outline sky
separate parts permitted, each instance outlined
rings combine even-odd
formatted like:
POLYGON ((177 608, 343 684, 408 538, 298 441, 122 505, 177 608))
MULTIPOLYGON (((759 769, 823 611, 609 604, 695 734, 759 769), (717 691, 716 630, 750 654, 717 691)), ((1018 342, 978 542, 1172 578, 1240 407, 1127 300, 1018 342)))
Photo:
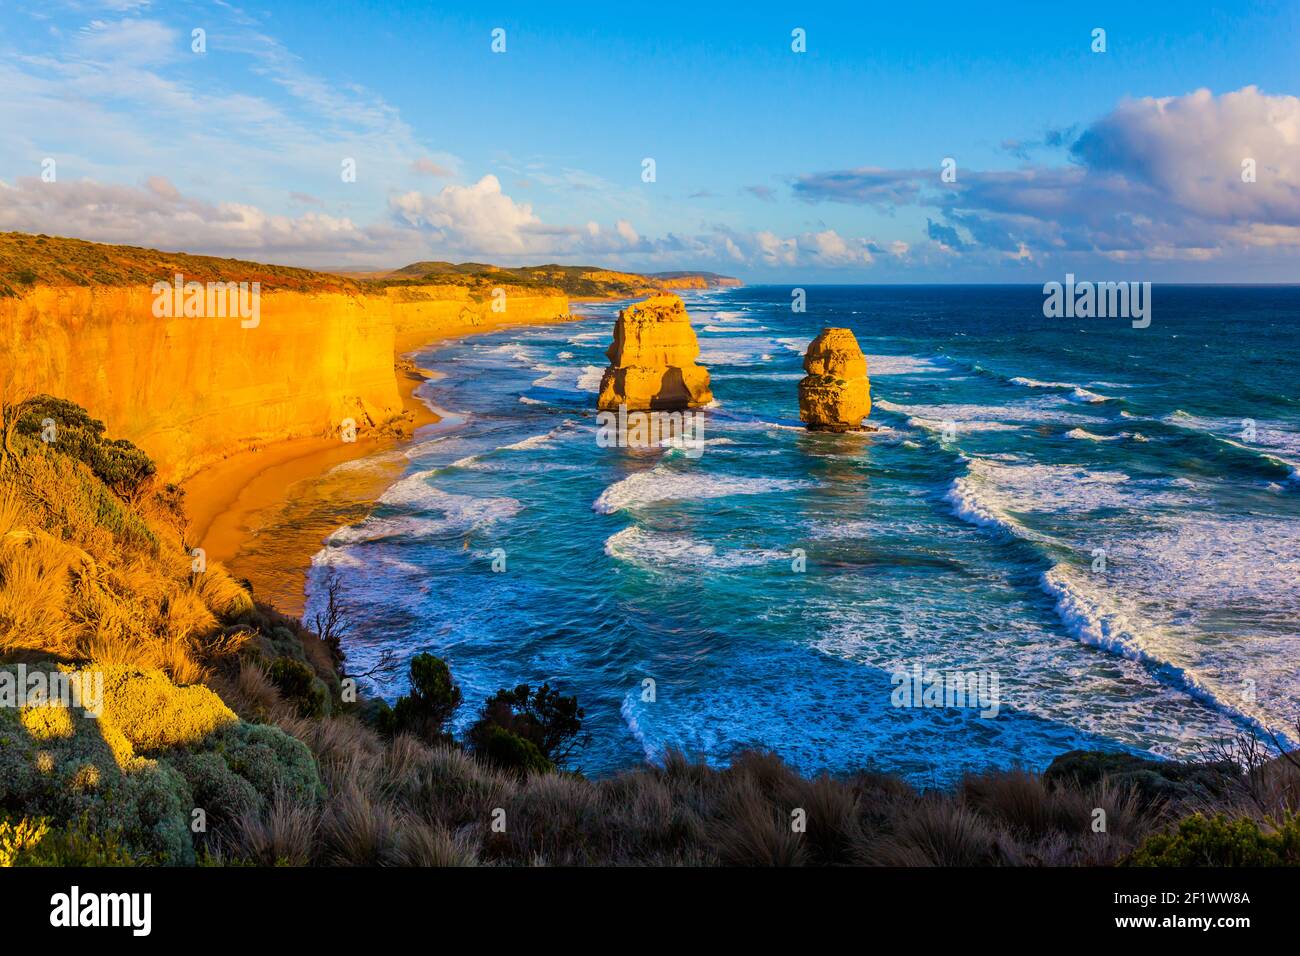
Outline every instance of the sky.
POLYGON ((0 228, 316 267, 393 268, 418 260, 591 264, 638 271, 712 270, 756 282, 1042 282, 1065 277, 1131 281, 1294 282, 1300 271, 1300 0, 1222 5, 1193 3, 753 4, 713 10, 707 4, 426 3, 311 0, 238 4, 221 0, 2 0, 0 17, 0 228))

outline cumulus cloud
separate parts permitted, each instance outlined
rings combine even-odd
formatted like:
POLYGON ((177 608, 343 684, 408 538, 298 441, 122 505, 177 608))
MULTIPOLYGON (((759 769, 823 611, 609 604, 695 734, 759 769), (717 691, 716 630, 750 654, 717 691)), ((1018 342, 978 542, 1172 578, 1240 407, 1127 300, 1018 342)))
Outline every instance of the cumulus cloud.
POLYGON ((828 229, 815 233, 804 234, 798 241, 799 246, 815 264, 831 266, 856 265, 869 265, 873 260, 872 249, 875 244, 863 239, 846 239, 833 230, 828 229))
POLYGON ((792 238, 782 238, 770 231, 764 230, 755 234, 754 239, 758 249, 758 254, 765 264, 774 266, 779 265, 785 266, 794 265, 798 260, 798 247, 797 240, 792 238))
POLYGON ((426 229, 440 240, 455 248, 476 249, 487 253, 508 254, 528 251, 542 224, 529 205, 518 203, 503 193, 497 176, 488 174, 470 186, 448 185, 433 196, 415 191, 392 197, 391 206, 398 218, 408 224, 426 229))
POLYGON ((154 175, 138 185, 107 184, 88 180, 47 183, 36 177, 21 177, 13 185, 0 180, 0 229, 66 235, 97 241, 149 245, 169 249, 316 265, 354 263, 386 265, 437 255, 454 258, 492 258, 505 264, 547 260, 623 265, 628 268, 670 268, 693 265, 835 268, 872 266, 878 255, 906 257, 909 245, 896 241, 886 249, 871 239, 845 236, 832 229, 782 236, 771 230, 743 231, 719 226, 693 235, 671 233, 653 238, 641 235, 630 220, 618 219, 610 227, 591 221, 578 225, 545 223, 527 203, 519 203, 505 193, 496 177, 488 174, 471 185, 448 185, 433 195, 414 191, 391 196, 388 219, 364 225, 320 211, 315 196, 295 194, 296 204, 313 208, 294 215, 273 214, 250 203, 206 201, 186 194, 167 178, 154 175))
POLYGON ((1252 86, 1216 97, 1205 88, 1183 97, 1145 98, 1127 102, 1085 131, 1071 150, 1090 171, 1117 176, 1136 187, 1146 187, 1175 207, 1209 222, 1300 225, 1300 96, 1268 96, 1252 86), (1255 182, 1242 181, 1243 163, 1254 163, 1255 182))
POLYGON ((807 202, 852 203, 889 211, 905 204, 934 209, 938 215, 927 218, 927 238, 944 250, 1022 260, 1032 259, 1035 250, 1096 253, 1116 260, 1161 259, 1203 260, 1263 248, 1300 247, 1300 98, 1247 88, 1217 96, 1203 89, 1182 96, 1128 100, 1075 136, 1073 130, 1050 131, 1038 145, 1068 147, 1067 165, 1031 165, 1011 171, 962 171, 955 183, 941 184, 937 170, 852 169, 805 174, 794 181, 794 193, 807 202))
MULTIPOLYGON (((266 30, 266 21, 220 3, 204 18, 211 52, 220 55, 222 70, 194 72, 199 62, 189 50, 190 23, 142 0, 83 0, 74 9, 93 10, 83 28, 42 44, 33 37, 20 55, 0 58, 0 126, 10 134, 0 139, 0 228, 313 265, 388 264, 420 258, 491 258, 508 264, 527 261, 597 262, 636 269, 760 265, 836 268, 871 264, 876 244, 827 229, 796 233, 698 223, 681 232, 662 230, 668 211, 650 209, 637 191, 580 169, 549 170, 534 158, 520 167, 519 177, 569 207, 577 196, 584 212, 565 222, 508 193, 496 175, 463 181, 460 159, 420 141, 396 108, 371 91, 318 75, 266 30), (42 157, 58 159, 58 181, 48 184, 36 178, 42 157), (356 161, 356 181, 339 178, 341 160, 356 161), (606 222, 587 221, 598 208, 610 211, 606 222), (641 217, 658 218, 659 229, 647 229, 641 217)), ((776 197, 772 188, 754 185, 747 194, 766 201, 776 197)))
POLYGON ((300 216, 271 215, 253 206, 237 203, 209 203, 182 195, 169 180, 154 176, 141 186, 105 184, 88 181, 47 183, 35 177, 23 177, 11 185, 0 180, 0 229, 72 236, 99 241, 132 244, 146 243, 157 247, 222 255, 270 257, 307 252, 347 253, 364 250, 375 245, 375 238, 346 219, 311 212, 300 216))

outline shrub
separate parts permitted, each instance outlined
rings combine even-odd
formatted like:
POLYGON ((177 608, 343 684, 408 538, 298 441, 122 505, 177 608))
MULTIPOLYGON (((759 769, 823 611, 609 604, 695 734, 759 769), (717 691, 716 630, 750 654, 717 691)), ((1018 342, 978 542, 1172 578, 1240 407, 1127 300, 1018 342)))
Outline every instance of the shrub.
MULTIPOLYGON (((11 865, 38 867, 124 867, 146 865, 154 861, 148 857, 131 851, 122 841, 121 834, 116 831, 101 832, 94 828, 86 817, 82 817, 62 827, 51 829, 45 820, 37 821, 40 828, 38 837, 20 850, 11 865)), ((0 859, 0 866, 6 865, 0 859)), ((0 847, 0 857, 4 856, 0 847)))
POLYGON ((545 760, 556 765, 561 765, 577 746, 585 712, 577 703, 576 697, 560 695, 545 683, 535 690, 522 683, 512 690, 503 689, 487 700, 479 719, 470 730, 468 736, 471 745, 491 758, 490 749, 518 751, 519 747, 495 732, 496 727, 532 745, 545 760))
MULTIPOLYGON (((190 825, 192 811, 198 806, 221 822, 262 809, 267 795, 281 790, 307 805, 316 802, 323 793, 316 767, 308 748, 276 727, 242 724, 206 687, 174 688, 159 672, 128 668, 105 668, 103 711, 97 720, 59 706, 0 708, 0 810, 46 818, 58 828, 79 820, 93 833, 113 834, 126 853, 162 863, 193 863, 195 857, 190 825)), ((98 848, 70 830, 61 837, 64 857, 111 852, 109 844, 98 848)))
POLYGON ((318 718, 324 713, 326 705, 325 691, 311 669, 306 664, 291 658, 277 658, 271 665, 267 673, 267 677, 285 699, 294 704, 299 716, 306 718, 318 718))
POLYGON ((231 772, 245 779, 262 796, 280 792, 297 801, 312 804, 324 795, 319 773, 310 751, 304 743, 290 736, 278 727, 240 722, 223 727, 203 742, 204 750, 220 755, 231 772))
POLYGON ((65 454, 85 464, 120 497, 131 499, 145 488, 156 470, 154 464, 142 450, 125 439, 110 440, 104 438, 105 426, 72 401, 41 395, 24 402, 20 408, 16 433, 40 441, 45 427, 44 422, 49 420, 55 423, 54 439, 50 444, 65 454))
POLYGON ((0 819, 0 868, 15 866, 21 855, 38 844, 49 832, 48 820, 21 818, 15 823, 5 819, 0 819))
POLYGON ((1210 817, 1198 813, 1183 819, 1174 832, 1149 836, 1131 855, 1127 865, 1143 867, 1186 866, 1230 867, 1237 866, 1300 866, 1300 816, 1289 813, 1267 831, 1256 820, 1245 817, 1230 819, 1221 813, 1210 817))
POLYGON ((459 686, 455 684, 445 661, 431 654, 423 653, 412 658, 409 666, 410 694, 399 698, 392 709, 380 705, 376 713, 376 721, 381 732, 390 737, 403 732, 411 733, 433 743, 445 739, 444 727, 463 700, 459 686))
POLYGON ((193 802, 186 779, 166 763, 137 756, 131 744, 116 723, 106 695, 103 716, 97 720, 55 706, 0 709, 0 809, 28 816, 48 817, 54 827, 82 819, 96 832, 116 832, 131 849, 169 863, 193 863, 194 857, 187 816, 193 802))
POLYGON ((543 755, 533 742, 496 724, 490 724, 479 733, 475 745, 476 752, 495 766, 522 774, 552 772, 556 766, 543 755))
POLYGON ((84 672, 92 674, 102 673, 104 687, 103 718, 123 734, 136 752, 152 754, 173 747, 197 744, 220 727, 236 723, 238 719, 214 692, 203 686, 177 687, 159 671, 121 665, 112 665, 84 672))
POLYGON ((1225 792, 1241 776, 1237 767, 1226 761, 1204 762, 1184 762, 1156 760, 1122 752, 1073 750, 1057 757, 1042 775, 1047 785, 1066 784, 1081 788, 1109 779, 1115 785, 1131 789, 1143 803, 1148 805, 1163 801, 1189 802, 1217 796, 1225 792))

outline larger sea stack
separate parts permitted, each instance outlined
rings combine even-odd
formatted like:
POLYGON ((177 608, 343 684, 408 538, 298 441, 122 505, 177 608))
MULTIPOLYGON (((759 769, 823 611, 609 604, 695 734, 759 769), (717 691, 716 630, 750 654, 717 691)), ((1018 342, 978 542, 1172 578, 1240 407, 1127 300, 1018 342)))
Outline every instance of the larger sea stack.
POLYGON ((846 328, 826 328, 808 345, 803 367, 807 374, 798 384, 800 417, 809 429, 841 432, 863 430, 862 420, 871 412, 870 391, 866 359, 852 331, 846 328))
POLYGON ((620 311, 615 327, 613 342, 607 352, 610 363, 602 378, 598 402, 599 410, 617 410, 622 404, 630 411, 662 410, 671 411, 699 407, 712 402, 708 371, 697 364, 699 345, 683 302, 677 295, 666 294, 654 296, 620 311))

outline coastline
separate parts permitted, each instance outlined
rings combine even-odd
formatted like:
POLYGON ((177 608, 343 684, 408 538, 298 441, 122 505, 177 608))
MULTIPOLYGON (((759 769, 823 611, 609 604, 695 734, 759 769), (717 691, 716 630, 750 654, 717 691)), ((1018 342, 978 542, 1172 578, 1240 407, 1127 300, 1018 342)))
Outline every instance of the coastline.
POLYGON ((362 518, 401 474, 406 460, 397 454, 387 459, 382 453, 395 452, 421 439, 421 432, 442 421, 442 417, 416 394, 422 383, 442 377, 442 373, 419 367, 411 357, 440 343, 517 327, 559 324, 583 318, 570 315, 478 325, 459 325, 431 335, 427 332, 399 332, 395 342, 394 372, 403 409, 413 416, 413 432, 409 437, 360 437, 355 443, 342 443, 336 438, 301 438, 272 443, 258 449, 238 452, 195 473, 183 483, 190 546, 202 548, 208 561, 222 562, 236 577, 248 580, 256 598, 293 617, 304 614, 306 583, 312 557, 338 525, 336 521, 280 520, 291 506, 302 501, 328 502, 330 511, 362 518), (349 473, 345 481, 325 481, 336 466, 372 456, 378 467, 349 473), (273 542, 258 540, 263 532, 274 533, 273 542))

